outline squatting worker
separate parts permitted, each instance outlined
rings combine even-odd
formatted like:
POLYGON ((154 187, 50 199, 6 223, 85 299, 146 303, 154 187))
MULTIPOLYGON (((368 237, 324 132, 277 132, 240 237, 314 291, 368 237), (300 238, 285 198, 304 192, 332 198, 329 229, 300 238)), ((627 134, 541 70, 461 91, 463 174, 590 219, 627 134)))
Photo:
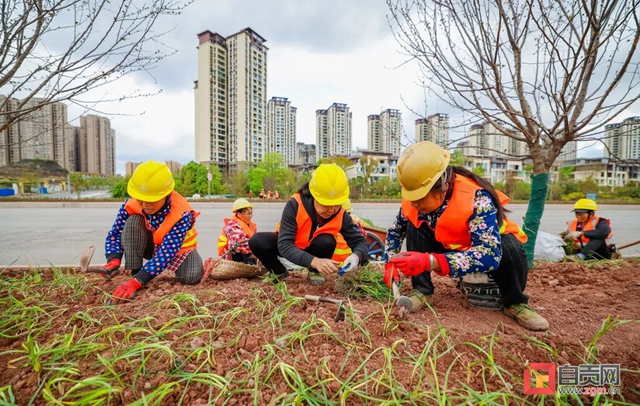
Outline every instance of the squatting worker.
POLYGON ((217 242, 218 254, 220 258, 248 264, 256 264, 256 260, 251 251, 248 244, 249 239, 257 232, 257 225, 252 221, 253 213, 253 206, 246 198, 239 198, 233 203, 232 208, 233 217, 223 218, 224 225, 217 242))
POLYGON ((546 330, 549 322, 528 306, 528 298, 523 292, 526 285, 528 270, 526 255, 522 246, 527 237, 517 224, 506 219, 504 206, 509 200, 504 194, 497 192, 490 183, 462 167, 449 167, 450 153, 429 141, 411 145, 399 158, 397 169, 398 179, 402 186, 402 207, 387 234, 385 253, 387 264, 385 268, 385 281, 390 287, 392 278, 399 283, 398 271, 411 278, 413 290, 412 299, 416 310, 422 307, 424 303, 431 303, 434 289, 430 273, 456 278, 475 273, 489 273, 500 289, 503 312, 514 319, 525 328, 532 330, 546 330), (408 252, 398 253, 405 238, 408 252))
POLYGON ((595 214, 598 209, 596 202, 590 199, 579 199, 574 205, 573 211, 575 214, 575 219, 567 224, 568 228, 568 232, 565 236, 566 241, 572 241, 574 250, 577 258, 583 260, 600 259, 611 259, 616 252, 610 221, 595 214))
POLYGON ((133 298, 136 292, 165 270, 175 271, 176 280, 189 285, 198 283, 203 275, 203 261, 196 249, 197 243, 197 232, 195 228, 195 219, 199 215, 181 195, 174 191, 175 184, 172 173, 165 164, 148 160, 137 167, 127 185, 127 192, 131 196, 120 208, 113 225, 106 238, 105 247, 107 263, 105 270, 112 273, 120 268, 122 257, 125 256, 125 269, 130 269, 133 277, 116 289, 108 303, 113 304, 121 303, 133 298), (143 265, 144 258, 149 260, 143 265))
POLYGON ((355 270, 367 257, 368 249, 366 241, 342 206, 349 196, 349 188, 346 174, 337 164, 322 164, 314 172, 310 181, 301 186, 297 193, 288 201, 283 211, 278 232, 258 232, 250 239, 249 244, 252 252, 277 280, 288 277, 288 271, 278 258, 282 257, 294 264, 307 268, 309 272, 309 282, 313 285, 322 285, 325 280, 323 276, 339 272, 338 262, 331 259, 336 247, 336 235, 340 233, 352 251, 341 266, 347 271, 355 270))

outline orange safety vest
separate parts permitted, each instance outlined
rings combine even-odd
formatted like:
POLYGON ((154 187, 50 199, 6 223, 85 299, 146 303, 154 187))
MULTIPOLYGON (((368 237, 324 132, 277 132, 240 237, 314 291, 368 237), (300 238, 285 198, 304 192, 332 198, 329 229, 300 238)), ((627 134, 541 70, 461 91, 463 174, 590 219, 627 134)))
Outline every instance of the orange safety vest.
MULTIPOLYGON (((298 209, 296 217, 297 230, 294 244, 299 248, 303 250, 308 247, 316 236, 322 234, 329 234, 337 236, 342 228, 343 218, 345 212, 343 208, 341 207, 337 215, 312 232, 311 228, 313 223, 302 202, 300 195, 298 193, 292 196, 298 203, 298 209)), ((279 230, 279 223, 276 229, 279 230)))
MULTIPOLYGON (((605 239, 605 242, 608 247, 615 243, 612 232, 610 220, 602 218, 598 216, 594 215, 591 220, 586 223, 583 227, 582 231, 590 231, 595 230, 598 224, 601 219, 607 222, 611 230, 609 234, 605 239)), ((587 244, 590 239, 586 237, 582 236, 574 239, 575 244, 579 246, 582 241, 582 244, 587 244)), ((567 223, 571 232, 577 231, 578 220, 574 219, 571 223, 567 223)))
POLYGON ((146 228, 152 233, 155 246, 161 245, 165 236, 182 217, 186 212, 191 212, 193 216, 192 226, 185 236, 183 243, 178 253, 179 254, 196 249, 197 245, 197 231, 195 228, 195 218, 200 215, 200 212, 194 211, 188 201, 177 192, 172 191, 170 195, 171 201, 171 205, 170 210, 157 230, 153 230, 142 209, 142 205, 135 199, 129 199, 125 205, 125 210, 131 215, 137 214, 142 215, 145 220, 146 228))
MULTIPOLYGON (((348 245, 342 234, 336 234, 336 247, 333 255, 332 260, 340 262, 344 262, 348 256, 352 254, 352 250, 348 245)), ((366 233, 362 227, 361 221, 357 216, 351 215, 353 221, 356 226, 363 236, 366 238, 366 233)))
POLYGON ((344 262, 349 255, 351 255, 352 251, 348 245, 342 234, 338 233, 336 236, 336 247, 332 256, 332 260, 339 262, 344 262))
MULTIPOLYGON (((225 218, 223 220, 224 224, 223 229, 224 231, 224 226, 226 226, 229 221, 234 221, 239 224, 243 231, 246 235, 248 239, 252 237, 257 231, 257 227, 255 223, 251 221, 248 225, 237 217, 225 218)), ((219 258, 226 253, 228 249, 228 240, 226 236, 222 230, 217 242, 218 254, 219 258)))
MULTIPOLYGON (((476 182, 461 175, 456 175, 452 195, 446 208, 438 220, 435 229, 435 236, 437 241, 443 244, 446 249, 463 251, 471 248, 471 240, 469 226, 467 221, 473 213, 473 203, 477 191, 482 189, 476 182)), ((523 245, 527 240, 527 236, 519 226, 505 217, 500 228, 500 234, 513 234, 523 245)), ((409 201, 402 199, 402 213, 417 229, 425 220, 418 220, 419 211, 413 207, 409 201)), ((508 196, 496 190, 501 205, 505 206, 510 200, 508 196)))

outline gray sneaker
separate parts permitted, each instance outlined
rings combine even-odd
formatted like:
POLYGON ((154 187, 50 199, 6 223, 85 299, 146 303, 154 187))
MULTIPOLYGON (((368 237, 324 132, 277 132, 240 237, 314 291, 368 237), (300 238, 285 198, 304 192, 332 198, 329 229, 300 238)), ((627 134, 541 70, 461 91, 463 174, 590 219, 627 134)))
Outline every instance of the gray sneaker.
POLYGON ((421 309, 427 304, 432 305, 433 301, 433 294, 428 295, 421 292, 417 290, 413 290, 412 294, 410 298, 413 303, 413 306, 411 312, 415 312, 421 309))
POLYGON ((526 304, 521 303, 512 305, 503 309, 504 314, 514 319, 522 326, 533 331, 545 331, 549 328, 549 324, 547 320, 526 304))
POLYGON ((314 272, 309 272, 309 282, 311 285, 318 286, 323 285, 325 282, 325 278, 320 273, 314 272))

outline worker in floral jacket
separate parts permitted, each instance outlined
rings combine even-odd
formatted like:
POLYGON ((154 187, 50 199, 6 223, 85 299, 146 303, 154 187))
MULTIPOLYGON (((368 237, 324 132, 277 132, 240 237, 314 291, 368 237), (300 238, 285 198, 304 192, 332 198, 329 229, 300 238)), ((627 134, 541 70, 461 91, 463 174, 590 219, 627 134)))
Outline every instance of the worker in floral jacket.
POLYGON ((527 305, 528 297, 523 292, 526 285, 528 270, 526 256, 522 245, 528 238, 517 224, 509 220, 505 215, 504 205, 509 201, 508 197, 495 190, 490 183, 462 167, 449 167, 450 153, 437 145, 427 141, 412 145, 403 152, 397 164, 397 174, 402 187, 402 204, 395 221, 388 231, 385 250, 386 264, 384 280, 389 285, 400 282, 398 271, 410 278, 413 286, 413 310, 420 309, 426 303, 432 304, 434 288, 431 278, 432 274, 454 278, 477 273, 488 273, 499 287, 503 312, 526 328, 532 330, 546 330, 549 322, 527 305), (408 252, 399 252, 406 237, 408 252))
POLYGON ((233 217, 223 218, 224 226, 218 240, 217 246, 218 250, 218 256, 223 259, 250 264, 256 264, 256 258, 252 253, 248 243, 249 239, 257 232, 257 225, 251 220, 253 215, 253 206, 247 199, 239 198, 233 204, 232 209, 233 217))
POLYGON ((105 249, 107 263, 104 268, 105 274, 110 278, 119 274, 122 259, 125 258, 125 269, 131 270, 132 278, 120 285, 109 300, 107 304, 116 304, 125 302, 133 298, 136 292, 166 270, 174 271, 176 278, 182 283, 190 285, 198 283, 203 275, 203 261, 197 250, 197 232, 195 228, 195 221, 198 214, 184 198, 174 190, 175 183, 172 174, 166 164, 148 160, 137 167, 127 185, 127 192, 131 197, 120 207, 114 223, 106 238, 105 249), (149 260, 144 264, 144 258, 149 260))

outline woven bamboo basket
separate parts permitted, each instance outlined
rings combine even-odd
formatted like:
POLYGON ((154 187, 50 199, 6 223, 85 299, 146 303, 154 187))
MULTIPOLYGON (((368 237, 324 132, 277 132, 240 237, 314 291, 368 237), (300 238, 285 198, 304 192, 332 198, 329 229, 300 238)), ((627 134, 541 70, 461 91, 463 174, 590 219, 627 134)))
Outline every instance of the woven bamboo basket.
POLYGON ((204 275, 201 281, 202 284, 208 277, 217 280, 226 280, 242 278, 251 278, 260 276, 266 273, 266 269, 261 264, 253 265, 217 258, 207 258, 204 262, 204 275))

